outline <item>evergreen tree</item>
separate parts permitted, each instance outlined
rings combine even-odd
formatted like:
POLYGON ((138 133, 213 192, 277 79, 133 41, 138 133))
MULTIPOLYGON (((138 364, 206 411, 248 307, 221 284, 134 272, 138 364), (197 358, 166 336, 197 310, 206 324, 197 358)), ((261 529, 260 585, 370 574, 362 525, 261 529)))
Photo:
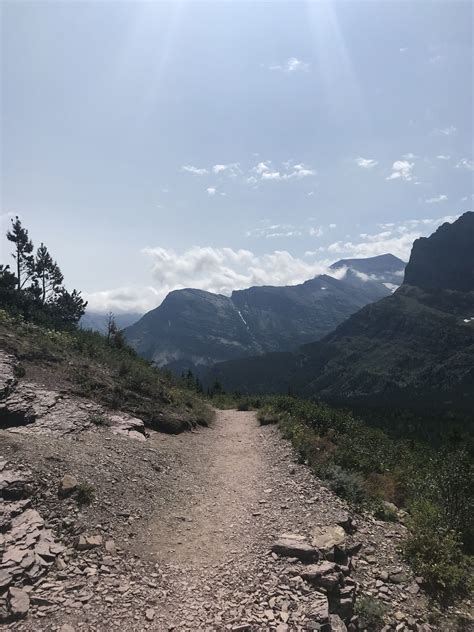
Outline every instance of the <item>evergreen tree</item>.
POLYGON ((56 294, 60 291, 63 280, 63 276, 57 263, 53 260, 46 247, 42 242, 41 245, 37 250, 35 261, 34 272, 35 278, 40 288, 40 299, 43 305, 52 300, 56 294))
POLYGON ((34 268, 33 243, 29 238, 27 229, 22 227, 20 219, 17 215, 15 218, 11 220, 12 224, 11 231, 7 231, 7 239, 15 245, 15 251, 11 256, 16 260, 17 274, 17 290, 19 291, 23 289, 28 281, 34 277, 34 268))
POLYGON ((84 313, 87 305, 87 302, 82 299, 81 293, 74 289, 70 294, 65 288, 61 288, 52 306, 54 310, 54 315, 59 324, 68 325, 76 325, 84 313))

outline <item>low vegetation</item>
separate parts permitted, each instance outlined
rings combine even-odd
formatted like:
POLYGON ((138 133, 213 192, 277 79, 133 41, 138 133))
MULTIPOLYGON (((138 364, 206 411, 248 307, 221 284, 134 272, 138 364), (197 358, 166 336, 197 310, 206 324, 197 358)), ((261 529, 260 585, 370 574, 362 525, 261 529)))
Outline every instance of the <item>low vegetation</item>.
MULTIPOLYGON (((208 425, 212 421, 213 411, 204 398, 168 373, 157 369, 149 362, 141 358, 119 338, 105 336, 97 332, 75 328, 66 331, 50 329, 27 322, 19 315, 13 316, 0 309, 0 345, 18 357, 25 372, 25 377, 35 376, 48 383, 52 381, 55 388, 62 386, 72 393, 92 399, 108 408, 122 410, 140 418, 150 427, 168 432, 178 432, 196 425, 208 425)), ((93 420, 96 425, 105 425, 100 417, 93 420)))
MULTIPOLYGON (((405 515, 409 533, 402 552, 417 574, 423 577, 428 590, 440 600, 452 600, 473 590, 470 579, 474 549, 474 533, 472 519, 474 512, 473 443, 469 436, 453 432, 439 442, 439 424, 437 422, 433 442, 404 437, 400 430, 395 436, 376 426, 374 420, 368 425, 349 411, 289 396, 267 396, 251 397, 226 394, 219 388, 212 400, 215 405, 226 408, 247 406, 258 410, 257 416, 261 424, 278 423, 283 434, 292 441, 301 462, 307 464, 332 490, 358 509, 372 511, 377 519, 395 522, 405 515)), ((368 603, 365 618, 374 619, 377 611, 377 604, 368 603)))

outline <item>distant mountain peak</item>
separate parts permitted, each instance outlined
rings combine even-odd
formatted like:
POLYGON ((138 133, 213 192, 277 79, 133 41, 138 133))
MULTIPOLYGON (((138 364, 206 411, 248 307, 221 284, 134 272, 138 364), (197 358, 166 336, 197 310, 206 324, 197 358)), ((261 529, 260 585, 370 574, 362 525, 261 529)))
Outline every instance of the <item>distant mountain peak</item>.
POLYGON ((382 283, 387 284, 392 288, 401 284, 403 279, 404 270, 406 263, 399 258, 390 253, 365 258, 352 258, 342 259, 334 263, 330 267, 331 270, 336 270, 347 269, 346 276, 349 278, 354 278, 354 273, 361 279, 365 277, 371 280, 376 280, 382 283))
POLYGON ((406 264, 403 260, 390 253, 385 253, 387 254, 377 255, 372 257, 362 258, 352 258, 342 259, 334 263, 329 267, 332 269, 338 269, 342 267, 356 267, 359 265, 366 267, 372 266, 370 267, 388 266, 386 270, 396 270, 403 269, 406 264))
POLYGON ((452 223, 444 223, 429 237, 421 237, 414 242, 410 258, 405 271, 404 284, 415 286, 425 290, 442 289, 464 291, 474 291, 474 212, 467 212, 452 223))

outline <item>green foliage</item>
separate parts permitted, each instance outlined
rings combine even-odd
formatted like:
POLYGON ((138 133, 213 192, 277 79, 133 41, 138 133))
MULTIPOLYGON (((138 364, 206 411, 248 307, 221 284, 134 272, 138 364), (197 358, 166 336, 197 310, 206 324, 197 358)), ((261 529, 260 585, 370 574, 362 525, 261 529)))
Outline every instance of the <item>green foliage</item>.
POLYGON ((278 414, 274 412, 271 408, 265 407, 258 411, 257 416, 258 422, 259 420, 260 425, 266 425, 275 424, 279 422, 279 418, 278 414))
POLYGON ((360 628, 369 630, 371 632, 376 632, 382 628, 384 624, 384 616, 388 608, 380 601, 368 595, 362 595, 356 600, 355 609, 355 613, 360 619, 360 628))
POLYGON ((404 553, 416 573, 422 576, 426 585, 434 594, 443 599, 449 600, 458 595, 467 594, 472 587, 472 581, 469 560, 463 552, 462 543, 459 533, 450 528, 442 511, 439 507, 427 500, 420 500, 413 505, 409 522, 410 534, 404 545, 404 553))
POLYGON ((38 326, 0 310, 0 341, 14 353, 22 356, 48 359, 61 372, 60 379, 68 380, 77 394, 94 399, 106 407, 124 410, 140 418, 150 427, 167 432, 178 432, 196 425, 208 425, 212 422, 214 413, 210 406, 194 389, 188 391, 183 384, 168 373, 159 370, 146 360, 140 357, 127 345, 117 346, 113 340, 97 332, 78 329, 59 331, 38 326))
POLYGON ((356 473, 344 469, 337 465, 332 465, 326 469, 325 476, 329 488, 333 490, 335 493, 344 498, 353 505, 360 508, 367 500, 367 493, 362 476, 356 473))
POLYGON ((381 521, 388 522, 398 522, 398 515, 396 510, 388 504, 382 502, 375 506, 373 511, 374 517, 381 521))
POLYGON ((74 328, 83 314, 87 304, 76 289, 69 293, 63 286, 63 276, 57 263, 52 258, 43 242, 34 254, 33 244, 29 237, 28 233, 17 216, 12 222, 11 230, 7 234, 7 239, 15 245, 12 256, 16 262, 16 275, 10 270, 9 266, 0 266, 0 306, 12 314, 21 316, 24 320, 52 328, 61 329, 74 328))
POLYGON ((97 414, 93 414, 95 415, 91 415, 90 419, 91 423, 99 427, 109 426, 109 420, 103 415, 97 414))
POLYGON ((404 553, 417 573, 425 577, 428 589, 440 597, 452 599, 470 587, 467 580, 468 554, 473 552, 474 479, 473 475, 472 440, 455 434, 439 451, 429 444, 392 437, 379 428, 368 426, 353 416, 351 412, 334 409, 320 403, 289 397, 265 398, 266 404, 259 414, 262 418, 272 414, 278 419, 283 434, 292 441, 300 461, 309 465, 318 476, 336 493, 355 506, 371 508, 378 519, 389 521, 398 520, 397 512, 388 503, 406 507, 412 513, 411 530, 404 553))
POLYGON ((95 488, 90 484, 85 482, 81 483, 77 486, 76 495, 76 500, 79 505, 90 505, 94 500, 96 495, 95 488))

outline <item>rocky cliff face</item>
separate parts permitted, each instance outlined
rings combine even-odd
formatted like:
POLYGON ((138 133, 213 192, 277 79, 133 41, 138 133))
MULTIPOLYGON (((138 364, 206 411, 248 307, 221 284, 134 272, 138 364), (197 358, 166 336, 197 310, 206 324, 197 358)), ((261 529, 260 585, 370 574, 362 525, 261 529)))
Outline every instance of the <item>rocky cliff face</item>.
POLYGON ((168 295, 162 305, 143 316, 138 322, 125 330, 127 341, 143 356, 161 367, 165 366, 178 372, 190 368, 204 368, 218 362, 267 352, 293 350, 299 345, 321 338, 350 315, 367 304, 388 295, 390 291, 381 282, 363 280, 349 270, 342 280, 322 275, 299 285, 283 287, 255 287, 235 292, 229 297, 192 289, 174 291, 168 295))
POLYGON ((447 290, 456 290, 465 292, 474 290, 474 212, 467 212, 452 224, 446 223, 439 227, 437 231, 429 237, 417 239, 414 243, 409 263, 406 265, 404 283, 428 290, 442 289, 447 290))

